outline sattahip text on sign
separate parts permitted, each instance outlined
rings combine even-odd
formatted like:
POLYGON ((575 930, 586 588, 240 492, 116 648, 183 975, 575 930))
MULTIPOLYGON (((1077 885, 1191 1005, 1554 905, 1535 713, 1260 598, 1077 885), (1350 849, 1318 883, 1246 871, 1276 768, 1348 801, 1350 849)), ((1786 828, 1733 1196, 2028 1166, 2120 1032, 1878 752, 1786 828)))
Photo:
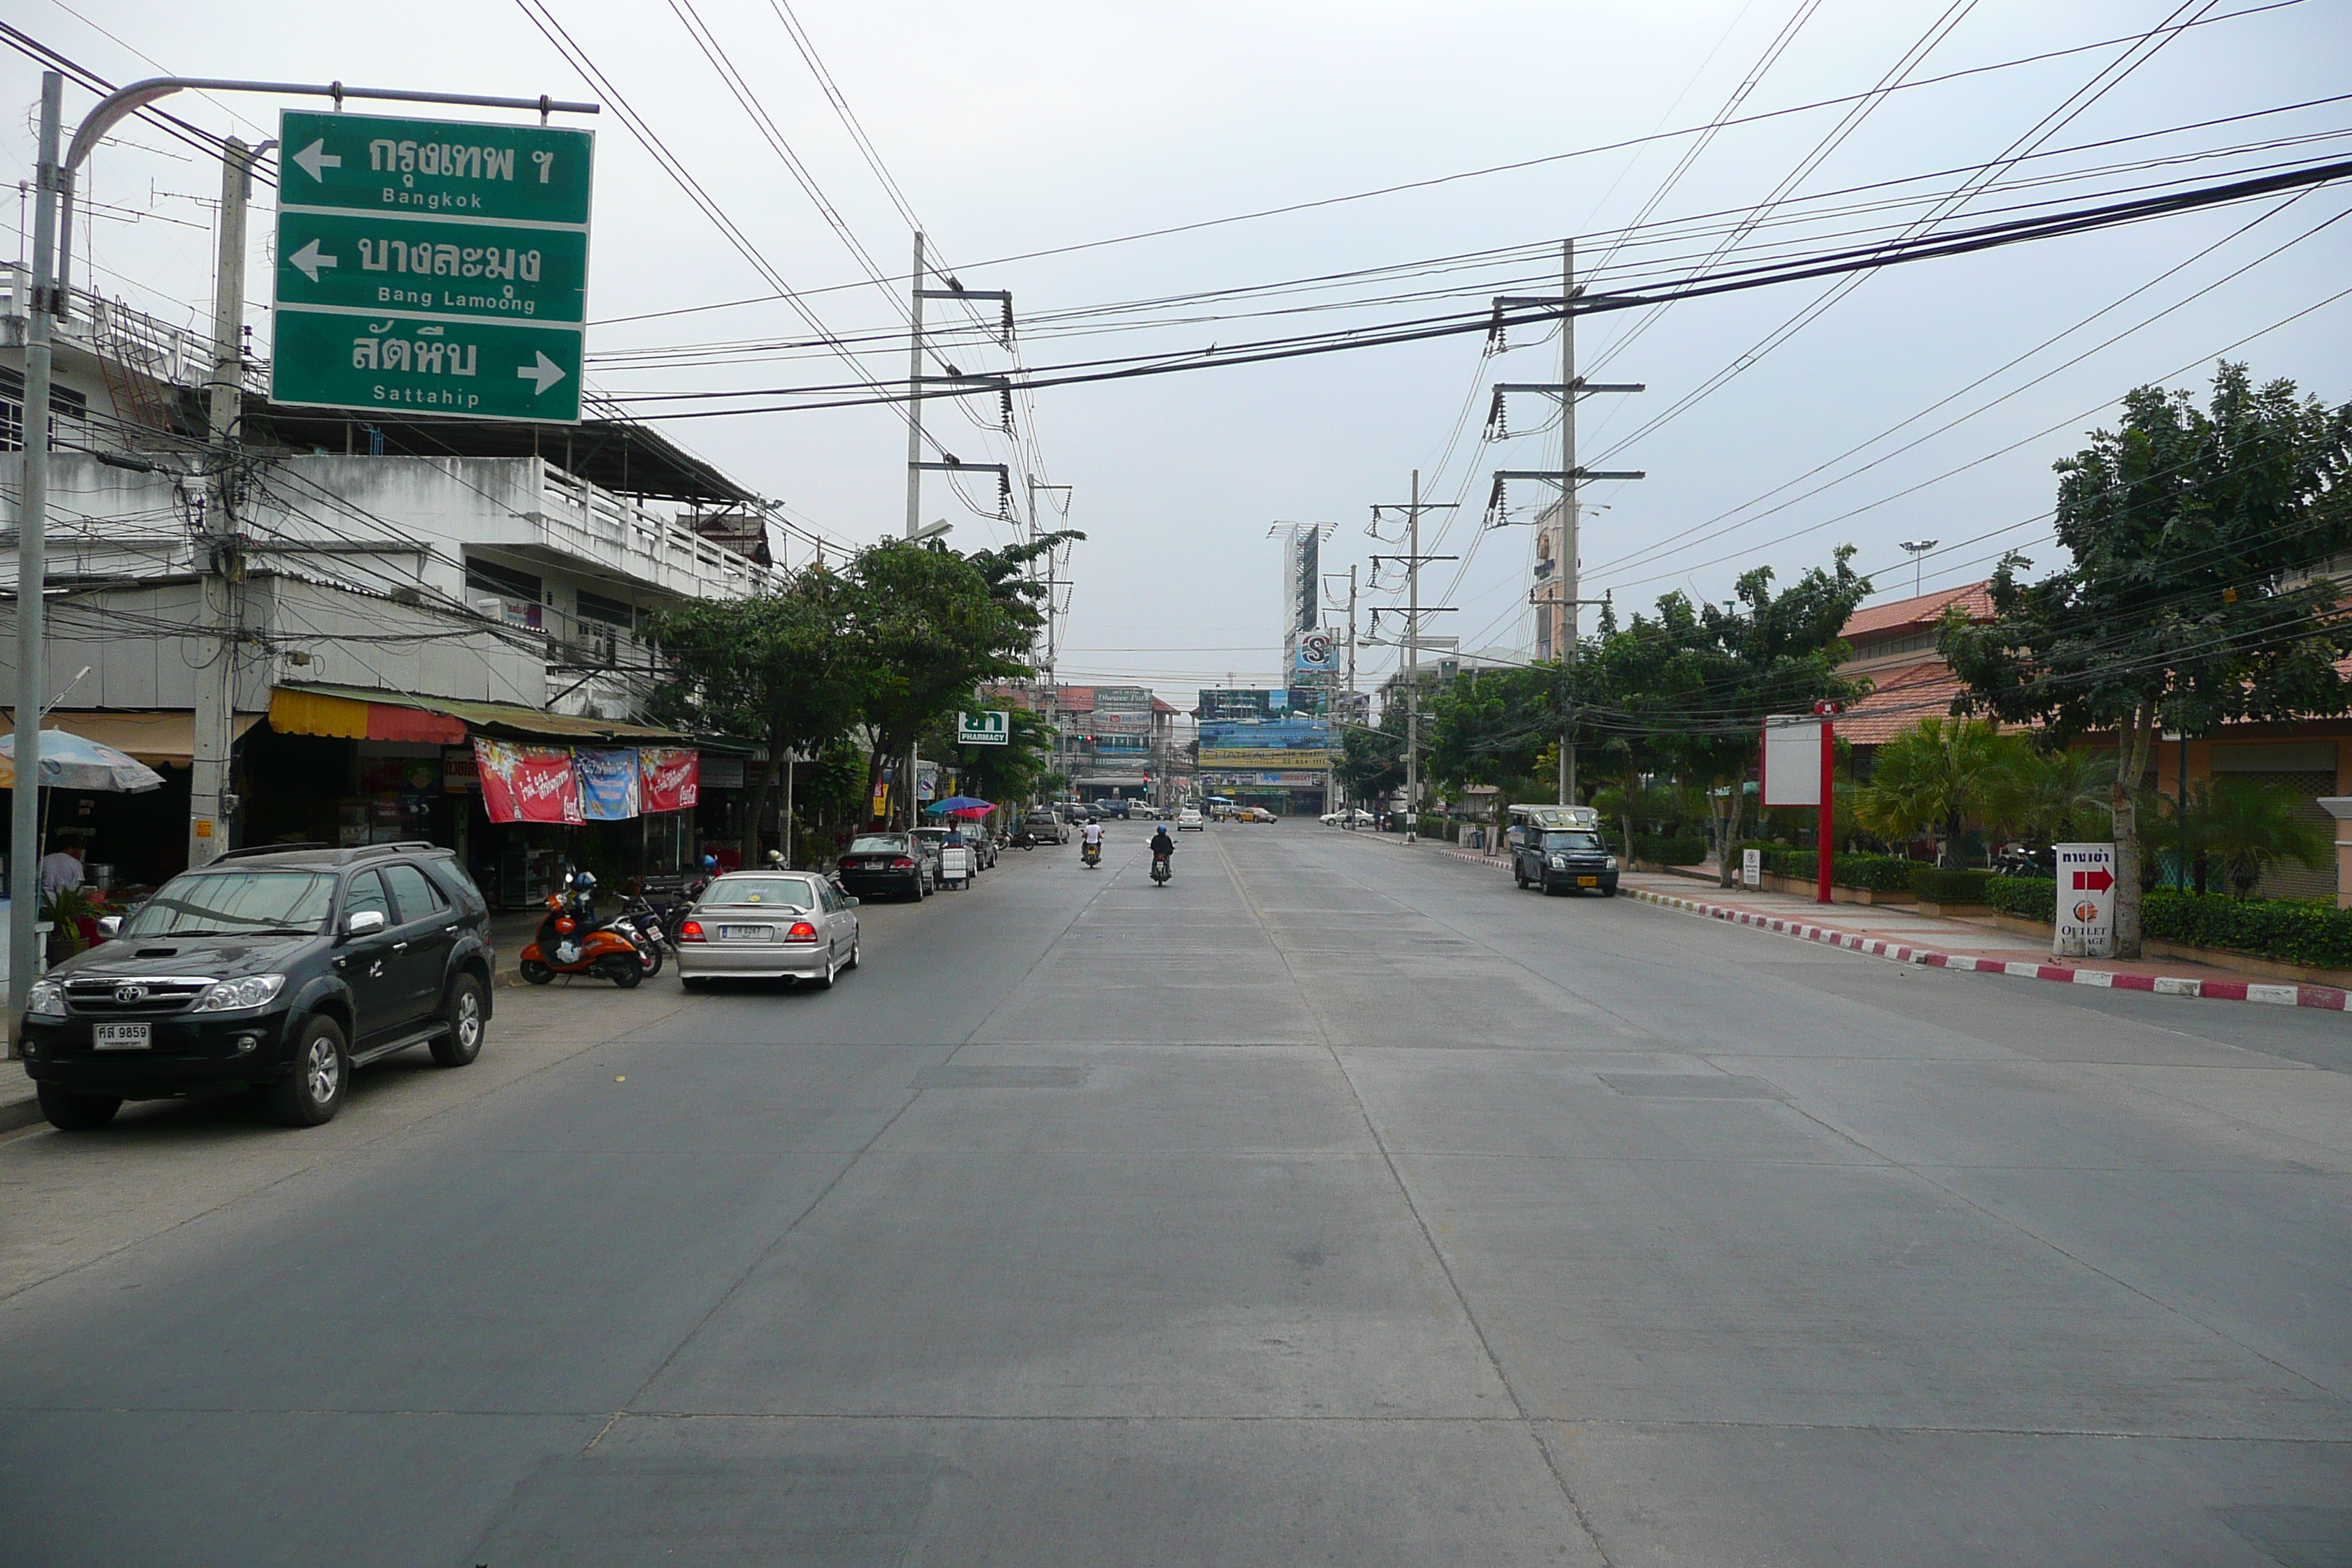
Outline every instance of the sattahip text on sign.
POLYGON ((2116 846, 2112 843, 2081 843, 2055 845, 2055 922, 2053 931, 2053 955, 2063 957, 2112 958, 2115 952, 2115 884, 2116 846))
POLYGON ((580 420, 593 134, 544 126, 457 122, 289 110, 282 111, 271 398, 281 405, 556 423, 580 420))

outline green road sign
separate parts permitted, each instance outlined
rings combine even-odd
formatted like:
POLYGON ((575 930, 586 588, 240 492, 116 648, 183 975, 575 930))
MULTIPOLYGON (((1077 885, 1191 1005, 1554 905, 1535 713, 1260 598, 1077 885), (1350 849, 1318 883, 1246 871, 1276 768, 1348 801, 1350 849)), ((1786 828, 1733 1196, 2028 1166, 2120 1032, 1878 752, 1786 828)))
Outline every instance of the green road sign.
POLYGON ((585 226, 589 221, 593 133, 543 126, 461 122, 289 110, 281 112, 281 203, 337 210, 432 216, 442 214, 545 225, 585 226))
POLYGON ((283 405, 575 424, 580 417, 593 147, 591 132, 539 127, 288 111, 283 111, 271 398, 283 405))
POLYGON ((958 743, 964 745, 1009 745, 1009 710, 986 710, 978 712, 959 712, 958 743))
POLYGON ((572 423, 579 420, 582 334, 577 327, 542 327, 499 321, 446 322, 423 319, 280 309, 277 315, 270 396, 278 404, 415 415, 572 423))
POLYGON ((279 305, 326 306, 375 313, 394 310, 453 320, 492 319, 578 325, 584 318, 587 235, 576 230, 520 230, 511 226, 285 210, 278 220, 276 298, 279 305))

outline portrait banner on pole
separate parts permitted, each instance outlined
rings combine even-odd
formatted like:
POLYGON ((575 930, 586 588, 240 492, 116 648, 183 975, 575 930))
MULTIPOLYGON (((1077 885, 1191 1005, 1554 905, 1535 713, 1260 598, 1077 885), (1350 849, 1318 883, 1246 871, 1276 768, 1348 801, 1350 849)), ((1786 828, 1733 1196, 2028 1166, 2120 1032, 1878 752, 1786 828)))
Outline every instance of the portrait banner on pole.
POLYGON ((635 749, 580 749, 573 752, 583 814, 588 820, 607 821, 633 819, 640 814, 639 758, 635 749))

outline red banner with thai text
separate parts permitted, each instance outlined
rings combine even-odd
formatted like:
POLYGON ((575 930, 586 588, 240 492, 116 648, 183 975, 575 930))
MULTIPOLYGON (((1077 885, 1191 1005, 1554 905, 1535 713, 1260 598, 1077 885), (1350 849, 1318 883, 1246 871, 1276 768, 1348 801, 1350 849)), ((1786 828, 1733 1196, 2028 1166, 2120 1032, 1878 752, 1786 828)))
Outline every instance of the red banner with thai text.
POLYGON ((698 805, 699 752, 694 749, 640 747, 638 751, 641 776, 640 795, 642 810, 648 815, 693 808, 698 805))
POLYGON ((570 749, 530 746, 478 737, 473 742, 484 807, 492 823, 525 822, 577 825, 586 819, 570 749))

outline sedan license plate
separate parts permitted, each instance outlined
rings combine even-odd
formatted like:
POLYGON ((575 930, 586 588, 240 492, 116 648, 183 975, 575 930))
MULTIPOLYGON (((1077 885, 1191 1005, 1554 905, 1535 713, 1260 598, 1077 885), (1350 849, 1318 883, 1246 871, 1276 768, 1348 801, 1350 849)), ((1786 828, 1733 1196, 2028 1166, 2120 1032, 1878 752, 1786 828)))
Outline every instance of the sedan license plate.
POLYGON ((1597 876, 1581 876, 1577 879, 1577 886, 1584 888, 1597 887, 1600 883, 1597 876))
POLYGON ((772 928, 765 925, 722 925, 718 928, 719 937, 724 941, 762 942, 772 938, 772 928))
POLYGON ((149 1049, 152 1045, 152 1024, 142 1023, 98 1023, 93 1026, 93 1046, 98 1050, 149 1049))

